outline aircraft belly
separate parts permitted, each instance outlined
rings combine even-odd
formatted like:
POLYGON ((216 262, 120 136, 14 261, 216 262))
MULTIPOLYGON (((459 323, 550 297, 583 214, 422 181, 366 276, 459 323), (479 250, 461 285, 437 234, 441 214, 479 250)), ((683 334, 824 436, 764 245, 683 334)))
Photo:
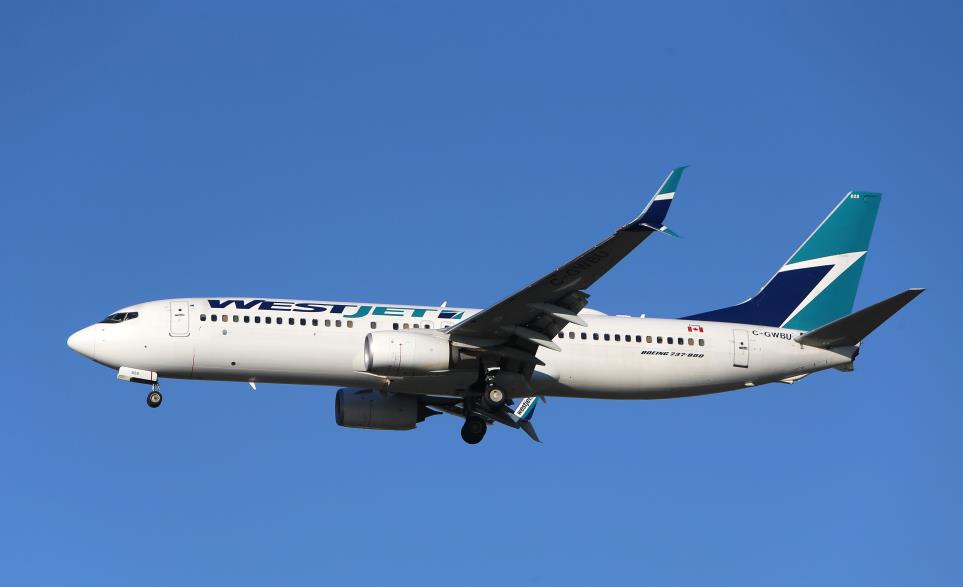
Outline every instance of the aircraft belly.
POLYGON ((686 346, 671 351, 664 346, 656 349, 636 348, 617 349, 601 346, 580 349, 576 352, 538 355, 551 360, 548 366, 558 371, 558 382, 536 387, 540 393, 559 396, 612 399, 655 399, 692 396, 740 389, 783 379, 787 376, 824 369, 839 363, 814 353, 799 349, 797 344, 767 349, 764 345, 753 345, 752 360, 747 368, 733 365, 733 356, 727 345, 717 345, 723 349, 707 347, 695 351, 686 346))
POLYGON ((243 332, 223 334, 223 330, 199 336, 195 356, 194 378, 342 386, 375 385, 381 378, 358 372, 354 367, 356 355, 360 355, 363 339, 354 333, 327 333, 323 336, 316 335, 314 329, 306 329, 302 332, 292 333, 285 328, 275 335, 261 332, 255 336, 243 332))

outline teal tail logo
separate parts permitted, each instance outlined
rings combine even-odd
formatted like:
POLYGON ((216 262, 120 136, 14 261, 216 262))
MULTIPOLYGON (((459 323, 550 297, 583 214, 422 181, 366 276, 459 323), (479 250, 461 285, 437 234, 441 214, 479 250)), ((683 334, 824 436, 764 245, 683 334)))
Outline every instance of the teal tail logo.
POLYGON ((879 193, 863 192, 849 192, 780 269, 755 296, 741 304, 685 317, 694 320, 744 323, 803 330, 811 330, 849 314, 852 310, 881 197, 879 193))

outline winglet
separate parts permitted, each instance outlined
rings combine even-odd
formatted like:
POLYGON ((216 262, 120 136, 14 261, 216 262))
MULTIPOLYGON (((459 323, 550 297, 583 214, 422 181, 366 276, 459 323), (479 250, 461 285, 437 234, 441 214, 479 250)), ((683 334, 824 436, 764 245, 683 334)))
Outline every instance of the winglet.
POLYGON ((520 421, 519 426, 534 442, 541 443, 540 439, 535 431, 534 427, 530 421, 520 421))
POLYGON ((526 421, 530 421, 534 413, 535 408, 538 402, 538 396, 529 397, 523 398, 515 409, 511 411, 510 417, 514 422, 526 421))
POLYGON ((621 229, 627 231, 650 230, 665 233, 674 236, 680 236, 663 224, 677 189, 678 184, 683 172, 687 166, 682 166, 672 170, 664 181, 659 189, 639 216, 621 229))

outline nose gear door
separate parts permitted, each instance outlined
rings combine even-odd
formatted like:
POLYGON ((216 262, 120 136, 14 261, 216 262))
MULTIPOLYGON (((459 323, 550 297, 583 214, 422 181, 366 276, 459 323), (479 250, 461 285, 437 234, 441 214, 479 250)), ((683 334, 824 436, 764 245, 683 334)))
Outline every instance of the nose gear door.
POLYGON ((171 302, 170 307, 170 336, 189 336, 190 318, 190 305, 188 301, 184 300, 176 300, 171 302))

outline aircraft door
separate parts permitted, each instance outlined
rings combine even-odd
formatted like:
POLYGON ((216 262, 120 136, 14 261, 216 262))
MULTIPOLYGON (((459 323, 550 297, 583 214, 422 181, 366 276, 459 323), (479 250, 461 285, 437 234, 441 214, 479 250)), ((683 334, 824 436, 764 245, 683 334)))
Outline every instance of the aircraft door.
POLYGON ((747 330, 733 330, 734 355, 733 366, 747 368, 749 365, 749 339, 747 330))
POLYGON ((176 300, 171 302, 170 307, 170 335, 179 337, 182 336, 189 336, 190 318, 190 305, 188 301, 184 300, 176 300))

